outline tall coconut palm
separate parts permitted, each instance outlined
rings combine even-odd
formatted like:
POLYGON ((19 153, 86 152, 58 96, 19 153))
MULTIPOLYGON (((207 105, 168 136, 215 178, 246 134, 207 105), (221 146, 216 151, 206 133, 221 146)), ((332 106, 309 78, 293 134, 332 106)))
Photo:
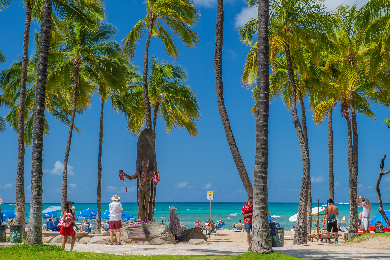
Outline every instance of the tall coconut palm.
POLYGON ((43 141, 44 123, 45 101, 45 95, 50 42, 51 24, 52 2, 51 0, 43 0, 42 11, 41 29, 39 43, 37 80, 35 104, 34 106, 35 110, 34 114, 33 137, 32 162, 31 187, 30 219, 29 220, 30 226, 28 230, 26 242, 28 244, 42 244, 42 190, 42 175, 43 141))
MULTIPOLYGON (((100 120, 99 141, 98 164, 98 175, 97 198, 97 210, 96 225, 101 226, 101 193, 102 171, 102 162, 103 140, 103 121, 104 107, 107 97, 112 96, 116 93, 120 96, 126 92, 126 84, 138 76, 135 71, 135 67, 128 64, 128 61, 122 55, 119 45, 114 42, 106 49, 101 48, 101 52, 106 54, 105 66, 109 72, 102 77, 102 75, 97 73, 93 74, 94 78, 93 81, 97 83, 100 97, 100 120)), ((112 99, 113 104, 116 99, 112 99)), ((96 232, 100 234, 100 229, 96 232)))
MULTIPOLYGON (((28 52, 30 29, 32 17, 39 22, 41 13, 42 3, 40 0, 25 0, 26 6, 26 19, 23 43, 23 56, 21 77, 19 111, 18 126, 18 159, 16 189, 15 224, 19 224, 24 225, 25 221, 25 216, 24 211, 25 207, 24 184, 24 118, 25 110, 26 88, 28 57, 28 52)), ((97 17, 103 18, 104 14, 100 1, 70 0, 71 1, 61 0, 53 0, 54 9, 57 11, 52 13, 53 21, 57 22, 60 17, 66 17, 84 21, 84 22, 95 23, 97 17)))
POLYGON ((67 166, 70 150, 75 116, 79 101, 84 104, 83 99, 89 99, 93 91, 92 87, 114 82, 119 80, 125 73, 124 66, 118 62, 119 49, 118 44, 113 41, 107 41, 117 33, 117 28, 109 24, 103 24, 98 27, 91 27, 70 21, 65 21, 63 25, 64 30, 61 32, 62 42, 53 52, 56 52, 61 59, 55 64, 55 69, 57 77, 68 79, 72 75, 72 111, 67 144, 64 161, 62 196, 62 206, 67 199, 67 166), (85 86, 84 90, 79 87, 85 86))
POLYGON ((253 196, 254 200, 253 231, 252 250, 255 252, 267 253, 272 251, 272 245, 270 242, 270 236, 268 226, 268 190, 267 186, 268 166, 268 129, 269 107, 269 0, 258 1, 258 30, 257 35, 258 39, 257 44, 257 95, 256 99, 257 103, 256 116, 256 149, 254 175, 254 189, 253 196))
MULTIPOLYGON (((301 0, 288 1, 280 0, 272 3, 270 23, 270 61, 272 70, 270 92, 271 99, 280 94, 284 97, 285 104, 289 106, 300 145, 303 165, 303 174, 298 213, 298 218, 294 243, 299 244, 307 242, 307 228, 311 211, 310 170, 310 165, 306 124, 306 118, 304 106, 304 98, 307 92, 307 77, 310 66, 307 61, 310 56, 316 54, 315 47, 312 40, 321 33, 315 30, 319 25, 314 23, 319 13, 323 11, 323 6, 316 0, 311 1, 301 0), (297 98, 301 105, 302 109, 302 124, 300 123, 296 108, 297 98), (310 207, 310 211, 306 210, 310 207)), ((255 43, 250 50, 248 54, 243 75, 243 82, 249 84, 254 81, 257 65, 257 43, 255 43)), ((240 31, 241 39, 246 43, 250 44, 257 27, 257 22, 254 18, 246 24, 240 31)))
MULTIPOLYGON (((177 127, 184 128, 193 136, 197 136, 197 131, 195 121, 200 120, 200 111, 197 99, 195 94, 185 82, 187 79, 187 75, 184 69, 178 65, 174 65, 167 62, 159 62, 156 57, 152 57, 149 65, 150 71, 148 76, 149 98, 151 102, 153 110, 153 123, 152 127, 154 135, 156 128, 158 115, 160 115, 166 127, 168 133, 177 127)), ((144 107, 139 105, 142 101, 143 97, 143 91, 141 81, 136 84, 132 84, 128 93, 122 96, 115 94, 115 112, 123 112, 128 119, 128 130, 135 134, 139 135, 145 123, 146 113, 144 107)))
POLYGON ((150 41, 152 36, 157 36, 164 46, 167 53, 170 57, 177 58, 179 57, 179 51, 175 46, 172 37, 165 29, 162 22, 171 29, 174 34, 188 47, 196 47, 198 40, 198 35, 190 29, 193 25, 194 26, 200 15, 197 9, 192 5, 192 1, 188 0, 173 0, 169 1, 163 0, 146 0, 147 16, 139 21, 132 29, 124 40, 124 44, 123 51, 132 57, 137 43, 141 37, 144 30, 147 30, 147 36, 144 55, 143 84, 143 96, 146 115, 146 124, 147 128, 152 129, 152 123, 151 110, 148 93, 148 85, 147 81, 148 73, 148 53, 150 41))
POLYGON ((223 91, 222 66, 222 56, 223 34, 223 24, 224 16, 223 5, 223 1, 218 1, 217 14, 216 35, 216 39, 214 61, 214 65, 216 85, 217 101, 219 113, 221 118, 227 140, 237 169, 242 182, 249 198, 253 196, 253 189, 248 175, 240 154, 231 128, 230 123, 224 102, 223 91))
POLYGON ((6 61, 6 57, 5 56, 1 51, 1 48, 0 50, 0 63, 4 63, 6 61))

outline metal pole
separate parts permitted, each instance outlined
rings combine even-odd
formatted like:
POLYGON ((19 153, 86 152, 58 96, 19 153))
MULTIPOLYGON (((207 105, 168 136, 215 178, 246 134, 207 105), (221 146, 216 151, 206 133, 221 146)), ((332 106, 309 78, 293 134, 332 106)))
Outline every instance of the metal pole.
POLYGON ((210 200, 210 214, 209 229, 209 239, 211 236, 211 198, 210 200))
POLYGON ((319 198, 318 201, 318 215, 317 228, 317 235, 319 235, 319 215, 320 217, 319 211, 320 207, 319 209, 319 198))

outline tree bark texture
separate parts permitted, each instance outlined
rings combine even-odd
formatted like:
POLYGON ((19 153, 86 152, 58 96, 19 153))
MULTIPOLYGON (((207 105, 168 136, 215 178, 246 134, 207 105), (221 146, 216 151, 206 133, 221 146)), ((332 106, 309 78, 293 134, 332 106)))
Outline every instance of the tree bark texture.
POLYGON ((153 134, 155 137, 156 133, 156 124, 159 110, 159 106, 160 104, 158 101, 155 105, 153 120, 153 134))
POLYGON ((296 97, 297 93, 295 81, 295 77, 292 64, 290 53, 289 44, 285 43, 285 49, 288 72, 291 88, 291 94, 290 109, 292 116, 293 122, 296 130, 301 152, 303 167, 303 173, 299 204, 298 209, 298 215, 296 227, 294 237, 294 244, 300 244, 307 243, 307 217, 308 185, 309 185, 308 174, 310 174, 309 154, 307 152, 305 139, 301 124, 298 117, 296 105, 296 97))
POLYGON ((268 221, 268 189, 267 185, 268 167, 268 131, 269 109, 269 41, 268 37, 269 9, 269 0, 261 0, 258 6, 258 38, 257 61, 257 98, 256 121, 256 149, 255 156, 253 200, 253 225, 252 252, 265 253, 272 252, 272 244, 270 241, 270 237, 268 221))
POLYGON ((385 154, 381 161, 380 168, 380 173, 377 181, 376 188, 378 196, 378 203, 379 207, 378 210, 379 212, 382 216, 387 224, 390 226, 390 221, 386 215, 384 211, 382 203, 381 194, 379 186, 381 181, 382 176, 388 174, 390 171, 390 170, 389 170, 385 172, 383 170, 384 165, 384 161, 386 157, 386 155, 385 154))
MULTIPOLYGON (((102 96, 101 99, 101 110, 100 123, 99 142, 98 163, 98 175, 97 196, 97 209, 96 226, 99 227, 101 226, 101 191, 102 171, 102 161, 101 163, 102 155, 103 135, 103 120, 104 104, 104 100, 102 96)), ((101 233, 101 229, 97 227, 96 231, 97 235, 101 233)))
MULTIPOLYGON (((311 233, 312 217, 311 212, 312 214, 312 199, 311 192, 310 165, 310 161, 308 160, 305 162, 308 163, 307 167, 308 171, 307 176, 308 180, 307 195, 308 202, 307 200, 307 227, 308 233, 311 233)), ((304 137, 305 145, 306 152, 309 158, 308 138, 306 118, 304 100, 301 91, 298 91, 298 96, 301 108, 302 120, 302 129, 304 137)))
POLYGON ((72 104, 72 111, 68 137, 65 155, 64 160, 63 183, 62 184, 62 200, 61 204, 62 208, 62 215, 65 210, 65 203, 67 200, 67 180, 68 176, 67 169, 68 161, 70 152, 70 148, 72 139, 72 135, 74 126, 74 122, 77 108, 77 96, 79 80, 79 76, 80 66, 79 61, 75 60, 74 63, 74 80, 72 104))
POLYGON ((152 130, 151 109, 148 93, 148 83, 147 79, 148 73, 148 49, 149 47, 152 34, 152 30, 154 25, 154 19, 155 19, 152 12, 149 13, 150 17, 150 22, 148 30, 148 34, 145 47, 144 58, 143 82, 143 96, 145 108, 146 120, 146 127, 152 130))
POLYGON ((357 188, 358 166, 358 141, 357 126, 356 115, 354 105, 354 101, 352 91, 350 93, 349 102, 351 114, 352 139, 352 153, 351 164, 352 168, 351 169, 349 178, 350 196, 350 214, 349 229, 349 233, 358 233, 358 211, 356 202, 357 196, 357 188))
POLYGON ((47 78, 47 71, 49 54, 51 26, 52 0, 44 0, 42 6, 42 14, 40 36, 39 40, 38 63, 36 89, 36 94, 34 106, 33 143, 32 154, 31 192, 30 214, 29 221, 29 226, 26 243, 29 244, 42 244, 42 196, 43 192, 42 185, 42 179, 43 175, 42 168, 43 159, 42 155, 43 151, 43 137, 45 110, 45 94, 47 78))
POLYGON ((30 29, 31 21, 31 5, 29 0, 26 0, 26 19, 24 35, 23 42, 23 56, 22 65, 21 80, 19 104, 18 127, 18 161, 16 179, 16 199, 15 214, 14 223, 17 225, 25 225, 25 203, 24 180, 24 159, 25 155, 24 134, 24 126, 25 108, 26 92, 27 70, 28 63, 29 59, 28 57, 30 29))
POLYGON ((333 107, 332 107, 329 112, 328 115, 328 146, 329 174, 329 199, 332 199, 334 202, 334 182, 333 163, 333 128, 332 123, 333 119, 332 117, 333 107))
POLYGON ((216 38, 215 46, 214 65, 216 85, 216 89, 218 108, 228 143, 236 166, 240 177, 242 181, 248 197, 253 197, 253 189, 248 175, 244 164, 241 157, 233 134, 227 112, 225 107, 223 93, 222 65, 222 57, 223 35, 223 24, 224 18, 223 5, 223 1, 218 1, 217 8, 216 38))

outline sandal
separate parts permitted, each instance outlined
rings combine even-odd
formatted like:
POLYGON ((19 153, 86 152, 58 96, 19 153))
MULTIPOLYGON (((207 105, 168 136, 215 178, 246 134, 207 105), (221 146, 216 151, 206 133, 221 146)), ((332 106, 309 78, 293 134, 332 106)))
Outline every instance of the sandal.
POLYGON ((122 245, 120 242, 116 245, 122 245))
POLYGON ((110 245, 114 245, 112 241, 110 244, 110 245))

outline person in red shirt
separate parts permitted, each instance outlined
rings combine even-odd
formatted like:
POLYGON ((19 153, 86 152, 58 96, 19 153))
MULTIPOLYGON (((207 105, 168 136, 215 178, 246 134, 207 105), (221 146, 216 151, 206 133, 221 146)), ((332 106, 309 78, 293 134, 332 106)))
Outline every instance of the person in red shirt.
POLYGON ((252 231, 252 225, 253 207, 253 199, 254 198, 250 197, 248 198, 248 202, 243 205, 242 212, 244 218, 244 222, 245 230, 247 233, 248 250, 251 250, 251 236, 250 232, 252 231))

